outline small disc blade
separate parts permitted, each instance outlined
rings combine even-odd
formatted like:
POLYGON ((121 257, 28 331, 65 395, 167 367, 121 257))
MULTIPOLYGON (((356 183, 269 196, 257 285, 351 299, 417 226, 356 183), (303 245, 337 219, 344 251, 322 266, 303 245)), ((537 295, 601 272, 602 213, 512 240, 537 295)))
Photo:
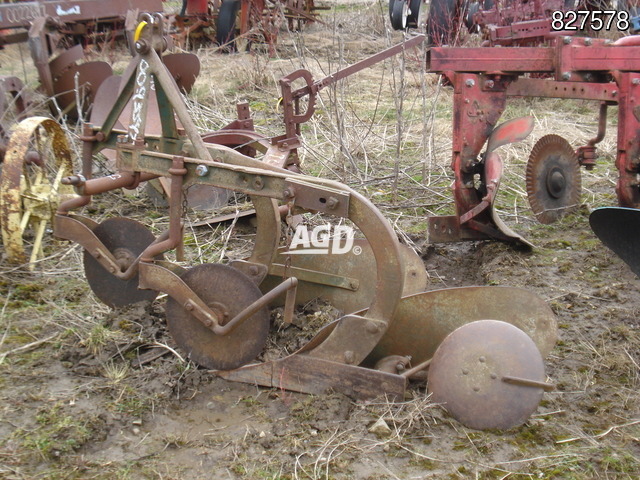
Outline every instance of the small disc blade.
MULTIPOLYGON (((166 306, 167 325, 174 340, 189 356, 196 363, 207 368, 217 370, 231 370, 246 364, 255 359, 263 350, 269 330, 269 314, 266 306, 259 310, 227 335, 218 335, 204 325, 172 298, 168 299, 166 306)), ((263 296, 257 286, 245 275, 237 270, 223 264, 201 264, 190 269, 180 277, 212 310, 219 314, 224 314, 225 321, 229 321, 244 309, 263 296)))
POLYGON ((523 424, 536 409, 543 395, 542 387, 506 383, 503 378, 508 377, 543 383, 545 378, 542 356, 529 336, 513 325, 495 320, 480 320, 460 327, 446 337, 434 354, 428 373, 428 388, 434 402, 442 404, 453 417, 467 427, 480 430, 487 429, 507 429, 523 424))
POLYGON ((538 220, 545 225, 555 222, 579 206, 581 187, 580 166, 576 155, 570 144, 563 138, 557 135, 551 134, 540 138, 534 146, 529 157, 526 170, 526 185, 529 203, 538 220))
MULTIPOLYGON (((140 302, 151 302, 157 297, 157 291, 138 289, 138 274, 128 280, 120 279, 110 273, 91 255, 85 249, 84 254, 84 269, 87 280, 93 292, 102 302, 111 307, 120 307, 140 302)), ((95 228, 94 233, 114 256, 120 264, 123 271, 138 257, 143 250, 155 240, 154 235, 143 225, 133 220, 125 218, 111 218, 103 222, 95 228)))

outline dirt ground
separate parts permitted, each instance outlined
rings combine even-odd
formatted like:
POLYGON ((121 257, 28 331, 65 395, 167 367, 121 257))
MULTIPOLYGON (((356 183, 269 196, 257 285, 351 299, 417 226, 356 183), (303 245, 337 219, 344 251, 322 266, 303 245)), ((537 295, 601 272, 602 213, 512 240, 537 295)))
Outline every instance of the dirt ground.
MULTIPOLYGON (((525 425, 506 431, 475 431, 460 425, 426 395, 424 384, 412 384, 404 402, 357 402, 336 392, 314 396, 226 381, 190 362, 168 334, 162 296, 152 304, 111 309, 98 302, 84 279, 80 247, 48 239, 45 259, 31 272, 7 263, 0 246, 0 478, 13 479, 505 479, 631 479, 640 478, 640 280, 593 235, 587 220, 592 208, 615 204, 615 127, 610 127, 594 171, 583 171, 582 206, 554 225, 538 225, 524 197, 524 165, 535 140, 548 133, 559 133, 577 147, 596 134, 598 105, 574 101, 513 100, 504 118, 533 114, 536 125, 531 139, 499 150, 507 165, 499 196, 498 210, 507 224, 536 245, 529 253, 495 241, 430 245, 425 232, 427 215, 452 213, 450 153, 451 92, 422 70, 419 51, 358 74, 323 94, 316 116, 304 130, 303 167, 307 173, 341 180, 372 199, 394 226, 402 241, 416 250, 429 274, 428 290, 475 285, 522 287, 542 297, 557 315, 559 340, 545 362, 548 381, 556 385, 525 425), (382 418, 389 429, 375 433, 369 429, 382 418)), ((196 50, 204 67, 189 102, 201 130, 215 130, 234 118, 235 102, 248 99, 259 131, 268 136, 283 132, 275 102, 278 96, 277 78, 303 66, 318 77, 403 39, 400 33, 388 31, 387 4, 371 1, 329 3, 320 23, 306 27, 302 33, 281 32, 277 55, 271 59, 259 45, 250 53, 223 55, 203 46, 196 50)), ((188 212, 186 253, 190 264, 242 258, 251 244, 253 232, 250 222, 193 227, 203 213, 188 212)), ((102 194, 83 213, 97 221, 116 216, 135 218, 157 234, 168 224, 167 211, 150 203, 143 190, 102 194)), ((285 326, 275 310, 266 357, 299 347, 322 324, 337 315, 331 307, 317 302, 298 308, 295 323, 285 326)), ((109 52, 117 71, 128 63, 125 52, 109 52)), ((615 126, 615 107, 609 116, 615 126)))

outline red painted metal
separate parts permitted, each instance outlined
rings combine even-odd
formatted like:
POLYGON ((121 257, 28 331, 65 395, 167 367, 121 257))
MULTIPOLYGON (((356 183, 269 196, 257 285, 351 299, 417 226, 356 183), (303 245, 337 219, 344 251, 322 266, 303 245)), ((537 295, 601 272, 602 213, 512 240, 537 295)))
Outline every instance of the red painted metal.
POLYGON ((483 157, 480 151, 503 111, 508 97, 538 97, 583 99, 601 102, 597 136, 576 152, 582 165, 592 169, 596 157, 595 146, 603 137, 606 126, 606 105, 618 105, 618 151, 616 164, 619 174, 616 190, 620 206, 640 208, 640 110, 636 100, 640 94, 640 37, 633 37, 617 43, 587 38, 558 37, 550 47, 462 48, 439 47, 430 49, 427 64, 428 71, 443 74, 454 88, 454 98, 452 168, 454 172, 453 190, 457 219, 431 218, 430 232, 437 241, 478 238, 478 233, 498 238, 491 230, 496 228, 496 222, 488 216, 469 214, 479 211, 487 185, 477 185, 473 176, 483 174, 483 157), (462 223, 471 216, 477 224, 462 223), (532 78, 524 75, 532 73, 546 75, 532 78), (470 227, 477 232, 464 231, 470 227))

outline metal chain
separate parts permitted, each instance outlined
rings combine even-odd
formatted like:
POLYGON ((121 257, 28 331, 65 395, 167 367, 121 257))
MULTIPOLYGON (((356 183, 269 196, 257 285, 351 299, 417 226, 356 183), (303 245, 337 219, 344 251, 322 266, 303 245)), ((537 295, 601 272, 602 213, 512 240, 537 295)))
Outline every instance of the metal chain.
MULTIPOLYGON (((292 213, 295 206, 295 196, 287 204, 288 210, 285 219, 286 226, 285 231, 285 239, 286 247, 287 251, 290 251, 291 245, 293 238, 294 234, 293 223, 293 215, 292 213)), ((283 279, 290 277, 289 272, 291 265, 291 254, 287 254, 284 264, 283 279)))

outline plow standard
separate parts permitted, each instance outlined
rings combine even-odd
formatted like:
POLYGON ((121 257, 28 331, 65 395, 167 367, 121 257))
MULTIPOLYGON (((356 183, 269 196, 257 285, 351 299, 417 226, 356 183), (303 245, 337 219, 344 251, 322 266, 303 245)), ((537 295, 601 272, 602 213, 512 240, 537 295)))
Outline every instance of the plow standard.
MULTIPOLYGON (((390 224, 369 200, 343 183, 298 174, 294 141, 299 123, 314 110, 299 111, 298 94, 283 98, 294 116, 284 137, 266 140, 244 128, 221 130, 206 140, 198 134, 180 95, 179 87, 162 60, 165 33, 162 15, 146 15, 142 18, 135 44, 137 54, 123 77, 113 109, 101 116, 101 125, 85 125, 82 139, 82 174, 70 175, 66 161, 71 154, 54 121, 36 117, 26 120, 10 140, 8 152, 26 155, 35 137, 48 131, 59 167, 46 194, 57 198, 53 232, 58 237, 76 242, 84 248, 84 267, 90 287, 106 305, 119 306, 155 299, 159 292, 167 294, 166 320, 175 342, 191 359, 220 376, 232 380, 317 394, 333 389, 359 399, 383 395, 402 400, 408 381, 426 376, 434 401, 444 403, 454 417, 472 428, 508 428, 523 423, 536 408, 545 390, 554 388, 546 382, 543 361, 556 341, 556 316, 541 298, 525 290, 505 287, 471 287, 424 292, 427 276, 419 256, 400 244, 390 224), (252 255, 223 264, 203 264, 189 267, 164 260, 164 253, 175 250, 178 261, 182 258, 184 192, 194 185, 249 195, 256 211, 257 226, 252 255), (162 179, 169 187, 170 228, 156 238, 144 225, 127 218, 111 218, 100 223, 73 212, 91 201, 92 196, 122 187, 132 188, 151 179, 162 179), (296 304, 315 296, 336 305, 344 314, 321 329, 299 352, 271 361, 254 363, 266 342, 269 326, 269 306, 284 305, 284 321, 292 321, 296 304), (292 253, 288 244, 281 245, 281 219, 302 212, 316 212, 327 218, 352 222, 355 237, 352 250, 319 255, 292 253), (92 179, 92 156, 106 147, 117 152, 117 174, 92 179), (154 95, 161 111, 161 135, 146 135, 146 108, 154 95), (130 99, 133 106, 126 131, 114 128, 130 99), (265 152, 261 161, 249 155, 251 149, 265 152)), ((12 205, 3 200, 1 212, 16 216, 21 204, 19 197, 12 205)), ((495 145, 513 139, 504 129, 496 129, 495 145)), ((308 93, 315 93, 309 78, 299 72, 288 79, 306 78, 308 93)), ((30 184, 33 189, 43 183, 41 175, 30 184)), ((248 125, 244 116, 234 126, 248 125)))

